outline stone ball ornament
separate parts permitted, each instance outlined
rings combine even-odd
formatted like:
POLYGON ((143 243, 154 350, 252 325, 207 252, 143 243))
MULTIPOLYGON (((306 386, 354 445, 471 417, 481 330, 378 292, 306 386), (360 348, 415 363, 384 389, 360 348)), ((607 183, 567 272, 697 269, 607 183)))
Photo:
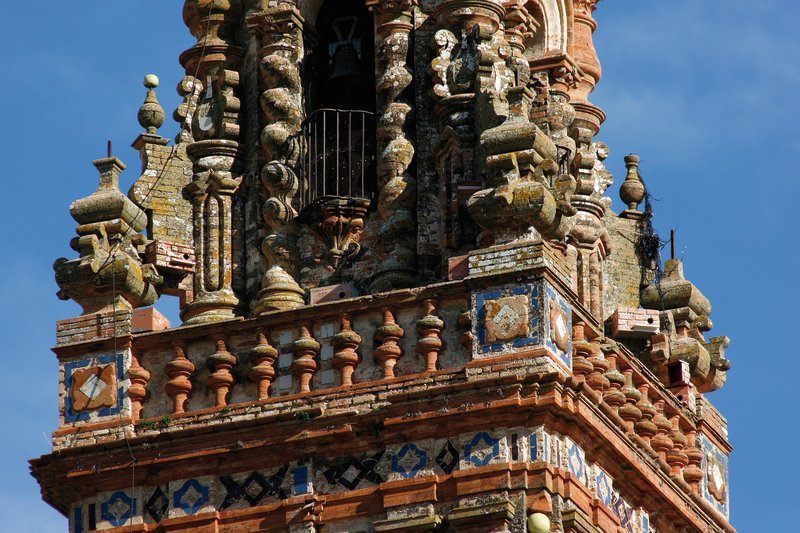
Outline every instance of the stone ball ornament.
POLYGON ((153 74, 149 74, 144 77, 144 85, 148 90, 145 101, 138 111, 137 117, 140 125, 146 130, 148 134, 155 135, 157 131, 164 123, 166 117, 163 109, 158 101, 155 91, 159 84, 159 78, 153 74))
POLYGON ((149 89, 158 87, 160 82, 158 76, 154 74, 149 74, 144 77, 144 86, 149 89))
POLYGON ((551 525, 550 519, 543 513, 533 513, 528 517, 527 524, 527 529, 529 533, 547 533, 550 531, 551 525))

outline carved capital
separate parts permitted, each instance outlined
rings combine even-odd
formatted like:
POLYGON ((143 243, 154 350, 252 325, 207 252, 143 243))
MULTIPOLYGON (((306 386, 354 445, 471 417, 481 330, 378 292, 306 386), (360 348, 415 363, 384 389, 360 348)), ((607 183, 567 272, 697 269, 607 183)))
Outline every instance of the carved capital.
POLYGON ((370 201, 365 199, 359 198, 332 197, 328 196, 320 198, 305 208, 303 218, 322 238, 328 248, 329 269, 335 272, 358 256, 361 252, 360 238, 364 228, 364 221, 370 201))

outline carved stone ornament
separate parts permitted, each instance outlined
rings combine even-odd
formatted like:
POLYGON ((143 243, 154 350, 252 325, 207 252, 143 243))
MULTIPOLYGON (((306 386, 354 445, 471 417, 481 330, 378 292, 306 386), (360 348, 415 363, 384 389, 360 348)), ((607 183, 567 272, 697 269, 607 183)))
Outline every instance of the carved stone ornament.
POLYGON ((725 476, 725 467, 716 455, 712 453, 707 459, 707 466, 706 468, 708 492, 718 501, 723 504, 726 502, 727 486, 725 476))
POLYGON ((567 322, 567 315, 561 306, 555 300, 549 299, 550 321, 550 336, 552 341, 560 351, 567 353, 569 345, 569 330, 567 322))
POLYGON ((72 400, 71 410, 75 412, 95 410, 116 405, 116 369, 114 365, 105 365, 75 370, 72 377, 73 383, 69 393, 72 400))
POLYGON ((328 249, 328 268, 332 271, 337 271, 360 254, 361 248, 359 241, 364 228, 364 219, 371 201, 361 198, 350 198, 331 196, 324 196, 315 201, 304 210, 301 218, 311 226, 323 239, 328 249))
POLYGON ((527 336, 529 332, 529 321, 528 316, 529 300, 527 294, 500 298, 496 300, 486 300, 485 305, 485 325, 486 335, 488 343, 505 342, 527 336))

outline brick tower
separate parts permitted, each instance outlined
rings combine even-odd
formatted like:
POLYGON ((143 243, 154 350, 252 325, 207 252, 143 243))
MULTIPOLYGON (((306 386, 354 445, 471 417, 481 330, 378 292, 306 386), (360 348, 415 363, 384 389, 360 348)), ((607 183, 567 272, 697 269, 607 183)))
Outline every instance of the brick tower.
POLYGON ((602 72, 592 42, 596 0, 186 0, 182 16, 197 43, 179 56, 186 75, 177 89, 184 101, 173 114, 179 128, 173 141, 158 134, 166 116, 156 96, 157 76, 146 76, 147 95, 139 113, 142 173, 126 195, 118 187, 124 164, 111 154, 94 162, 100 174, 98 190, 69 207, 77 225, 73 259, 58 259, 54 266, 61 296, 80 304, 83 314, 57 323, 61 423, 53 436, 53 453, 31 461, 45 500, 69 518, 70 531, 263 532, 649 532, 729 531, 727 424, 706 397, 726 382, 728 337, 709 337, 711 306, 674 259, 662 263, 637 156, 626 156, 627 173, 619 193, 627 208, 617 215, 606 192, 614 179, 604 165, 610 149, 596 138, 605 114, 588 99, 602 72), (150 305, 166 295, 180 298, 182 325, 174 328, 150 305))

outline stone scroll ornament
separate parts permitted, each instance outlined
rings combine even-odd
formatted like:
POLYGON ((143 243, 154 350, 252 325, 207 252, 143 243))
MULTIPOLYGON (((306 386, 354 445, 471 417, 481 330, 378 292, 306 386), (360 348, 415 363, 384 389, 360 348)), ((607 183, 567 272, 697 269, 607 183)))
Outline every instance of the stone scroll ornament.
POLYGON ((401 95, 411 84, 413 77, 407 66, 410 33, 413 27, 411 13, 414 0, 385 1, 370 0, 366 3, 375 16, 376 81, 378 121, 377 126, 378 154, 377 159, 378 191, 377 212, 383 221, 379 231, 378 253, 381 260, 371 284, 373 292, 412 285, 416 282, 416 245, 413 237, 416 233, 414 210, 416 202, 416 181, 408 170, 414 157, 414 147, 405 134, 406 121, 411 108, 409 104, 401 100, 401 95))
POLYGON ((501 244, 532 238, 537 234, 545 239, 563 239, 570 231, 576 211, 570 200, 576 184, 571 175, 559 171, 557 147, 547 135, 529 120, 529 109, 533 94, 525 86, 508 90, 509 118, 502 124, 483 132, 480 142, 487 155, 486 162, 489 179, 483 184, 488 187, 475 193, 468 201, 468 212, 484 230, 479 245, 501 244))
POLYGON ((293 277, 297 267, 297 251, 290 237, 292 222, 298 214, 292 206, 292 200, 298 189, 299 183, 296 172, 301 152, 301 129, 303 117, 300 64, 304 54, 303 41, 303 20, 298 10, 292 6, 280 5, 248 16, 248 25, 255 31, 260 48, 260 72, 265 90, 261 95, 261 108, 265 125, 261 132, 261 147, 266 162, 262 168, 260 179, 266 199, 262 207, 262 218, 269 232, 262 244, 262 253, 268 266, 253 312, 259 314, 273 310, 298 308, 304 304, 304 293, 293 277))

